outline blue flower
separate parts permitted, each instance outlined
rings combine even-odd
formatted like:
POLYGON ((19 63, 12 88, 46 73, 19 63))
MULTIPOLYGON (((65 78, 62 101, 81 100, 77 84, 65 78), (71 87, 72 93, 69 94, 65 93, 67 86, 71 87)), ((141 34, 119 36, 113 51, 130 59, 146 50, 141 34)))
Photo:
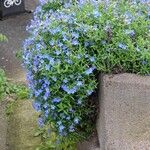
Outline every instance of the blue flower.
POLYGON ((41 104, 38 102, 33 102, 32 104, 33 108, 37 111, 41 111, 41 104))
POLYGON ((65 128, 65 126, 61 125, 59 127, 59 132, 61 133, 65 128))
POLYGON ((40 128, 41 126, 41 129, 44 125, 44 121, 43 118, 39 117, 38 120, 38 124, 40 128))
POLYGON ((73 94, 77 91, 77 87, 76 86, 71 89, 69 89, 67 93, 69 94, 73 94))
POLYGON ((60 126, 62 123, 63 122, 59 121, 56 123, 60 126))
POLYGON ((73 46, 74 45, 78 45, 79 44, 78 40, 74 39, 72 41, 73 46))
POLYGON ((57 79, 56 77, 55 77, 51 77, 53 81, 55 81, 56 83, 57 79))
POLYGON ((101 13, 99 11, 95 10, 93 12, 94 17, 97 18, 101 16, 101 13))
POLYGON ((49 114, 49 110, 45 110, 45 117, 48 118, 49 114))
POLYGON ((77 86, 82 86, 83 85, 82 81, 77 81, 77 86))
POLYGON ((54 110, 55 110, 56 107, 53 105, 51 105, 51 109, 54 110))
POLYGON ((74 126, 72 124, 69 128, 70 133, 71 132, 74 132, 75 130, 74 126))
POLYGON ((63 81, 65 83, 69 82, 67 81, 69 80, 65 78, 63 81))
POLYGON ((44 110, 45 109, 48 109, 49 105, 47 102, 43 105, 44 110))
POLYGON ((49 42, 51 46, 54 46, 55 43, 54 40, 52 40, 49 42))
POLYGON ((132 38, 135 34, 135 31, 133 30, 125 30, 125 32, 126 34, 131 36, 132 38))
POLYGON ((90 46, 90 43, 88 42, 84 42, 84 46, 86 47, 90 46))
POLYGON ((87 95, 89 96, 94 92, 92 90, 87 90, 87 95))
POLYGON ((46 65, 45 68, 47 71, 50 70, 50 65, 46 65))
POLYGON ((35 90, 34 92, 36 98, 37 97, 42 93, 42 90, 40 89, 39 90, 35 90))
POLYGON ((70 120, 70 116, 69 116, 65 119, 70 120))
POLYGON ((149 63, 147 61, 143 60, 142 63, 142 65, 147 65, 149 63))
POLYGON ((95 57, 91 57, 89 58, 91 62, 95 62, 95 57))
POLYGON ((79 99, 77 102, 78 105, 81 105, 82 103, 83 102, 79 99))
POLYGON ((62 100, 59 98, 55 98, 51 101, 54 103, 58 103, 62 100))
POLYGON ((49 88, 46 88, 46 91, 43 98, 45 99, 43 100, 47 100, 48 99, 50 95, 50 91, 49 88))
POLYGON ((48 136, 50 136, 51 132, 51 129, 47 129, 49 130, 46 132, 48 132, 48 136))
POLYGON ((71 89, 66 86, 67 85, 62 85, 61 88, 66 92, 69 94, 73 94, 77 91, 77 87, 76 86, 72 88, 71 89))
POLYGON ((79 124, 79 118, 76 117, 74 120, 75 125, 76 124, 79 124))
POLYGON ((95 69, 95 67, 92 67, 88 69, 85 71, 86 76, 87 75, 88 75, 92 73, 93 73, 93 72, 95 69))
POLYGON ((72 31, 72 36, 77 39, 78 37, 79 39, 79 33, 73 32, 72 31))
POLYGON ((57 50, 54 52, 56 55, 60 55, 62 53, 58 50, 57 50))
POLYGON ((125 50, 127 49, 127 46, 125 44, 121 43, 119 43, 118 47, 125 50))

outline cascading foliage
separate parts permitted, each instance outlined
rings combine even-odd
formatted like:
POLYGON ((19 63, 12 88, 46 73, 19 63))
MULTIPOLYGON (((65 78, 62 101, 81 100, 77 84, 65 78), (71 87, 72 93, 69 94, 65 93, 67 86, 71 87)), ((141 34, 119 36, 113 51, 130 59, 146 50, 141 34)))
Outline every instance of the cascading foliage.
POLYGON ((137 0, 127 1, 123 0, 117 1, 112 0, 105 2, 93 0, 82 0, 76 1, 66 0, 40 0, 40 4, 37 8, 34 14, 34 17, 27 29, 30 35, 25 41, 23 55, 24 64, 27 69, 27 77, 32 94, 35 100, 33 106, 36 110, 41 112, 38 122, 41 127, 45 124, 50 124, 52 128, 58 135, 66 137, 73 136, 80 137, 85 136, 92 131, 94 124, 91 120, 96 112, 95 103, 88 99, 93 93, 97 86, 96 76, 98 72, 109 73, 120 73, 125 72, 149 75, 150 71, 150 9, 147 0, 137 0))

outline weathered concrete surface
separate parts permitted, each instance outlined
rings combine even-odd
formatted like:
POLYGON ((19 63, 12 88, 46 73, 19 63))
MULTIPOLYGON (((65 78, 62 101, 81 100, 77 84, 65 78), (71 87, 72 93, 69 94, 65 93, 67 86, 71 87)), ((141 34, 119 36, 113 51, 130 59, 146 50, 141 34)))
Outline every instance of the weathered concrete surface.
MULTIPOLYGON (((16 57, 16 52, 22 48, 22 43, 23 41, 28 35, 26 31, 26 27, 27 25, 30 21, 32 17, 32 13, 28 14, 26 13, 19 15, 10 17, 2 21, 0 21, 0 33, 2 33, 6 35, 9 41, 8 42, 0 43, 0 67, 4 69, 5 70, 7 75, 9 78, 13 78, 15 80, 25 80, 25 74, 20 62, 16 57)), ((32 0, 32 3, 31 0, 25 0, 26 9, 30 10, 32 9, 33 11, 38 3, 38 0, 32 0)))
POLYGON ((4 101, 0 101, 0 150, 7 150, 7 144, 6 140, 7 136, 7 119, 5 114, 5 110, 6 102, 4 101))
POLYGON ((35 150, 37 146, 41 143, 41 141, 40 137, 34 137, 35 131, 35 130, 37 127, 37 119, 38 115, 32 107, 31 102, 32 101, 26 100, 18 101, 17 101, 13 115, 11 115, 9 120, 7 140, 8 146, 9 147, 8 150, 35 150))
POLYGON ((101 86, 99 100, 100 98, 100 114, 99 119, 97 123, 97 130, 99 135, 99 139, 100 145, 101 150, 150 150, 150 77, 142 77, 137 75, 129 74, 122 74, 118 75, 106 75, 102 76, 101 81, 101 86))
POLYGON ((78 144, 77 146, 77 150, 100 150, 99 145, 98 136, 97 138, 97 133, 93 133, 95 134, 91 136, 88 140, 78 144))

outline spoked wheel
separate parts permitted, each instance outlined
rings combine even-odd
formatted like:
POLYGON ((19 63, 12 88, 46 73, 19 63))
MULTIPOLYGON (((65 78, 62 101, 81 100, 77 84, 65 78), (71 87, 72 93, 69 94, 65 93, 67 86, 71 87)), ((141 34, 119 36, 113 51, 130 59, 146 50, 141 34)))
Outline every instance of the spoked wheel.
POLYGON ((22 0, 15 0, 15 5, 17 5, 17 6, 21 4, 22 0))
POLYGON ((10 0, 5 0, 4 5, 6 8, 9 8, 11 5, 9 1, 10 0))

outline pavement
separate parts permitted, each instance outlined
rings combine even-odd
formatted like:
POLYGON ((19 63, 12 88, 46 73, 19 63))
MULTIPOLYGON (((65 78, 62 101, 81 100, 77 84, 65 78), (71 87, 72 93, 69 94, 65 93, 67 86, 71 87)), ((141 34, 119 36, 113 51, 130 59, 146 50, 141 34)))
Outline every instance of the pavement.
MULTIPOLYGON (((0 43, 0 68, 2 68, 5 70, 7 77, 12 79, 15 81, 25 81, 25 71, 21 65, 21 61, 18 60, 18 58, 16 58, 16 52, 20 50, 21 50, 23 41, 28 35, 28 34, 25 29, 26 29, 27 24, 29 24, 32 17, 32 13, 26 13, 19 15, 10 17, 2 21, 0 19, 0 33, 1 33, 7 36, 8 40, 8 42, 4 42, 0 43)), ((7 150, 7 126, 7 119, 5 115, 6 104, 4 99, 3 103, 1 100, 0 103, 0 150, 7 150)), ((26 9, 29 10, 34 10, 37 4, 38 4, 38 0, 31 0, 25 0, 26 9)))
POLYGON ((7 150, 7 137, 6 139, 7 135, 7 121, 5 113, 6 103, 5 101, 0 101, 0 150, 7 150))
MULTIPOLYGON (((21 63, 16 56, 16 52, 20 50, 21 50, 23 41, 28 35, 27 31, 26 33, 26 28, 27 24, 29 24, 32 17, 32 13, 25 13, 23 14, 14 16, 4 19, 6 20, 0 21, 0 33, 1 33, 7 36, 8 40, 8 42, 6 42, 0 43, 0 68, 3 68, 6 72, 7 77, 8 77, 17 81, 20 81, 25 80, 25 71, 21 65, 21 63)), ((32 3, 31 0, 25 0, 25 5, 27 10, 34 10, 38 3, 38 0, 32 0, 32 3)))

